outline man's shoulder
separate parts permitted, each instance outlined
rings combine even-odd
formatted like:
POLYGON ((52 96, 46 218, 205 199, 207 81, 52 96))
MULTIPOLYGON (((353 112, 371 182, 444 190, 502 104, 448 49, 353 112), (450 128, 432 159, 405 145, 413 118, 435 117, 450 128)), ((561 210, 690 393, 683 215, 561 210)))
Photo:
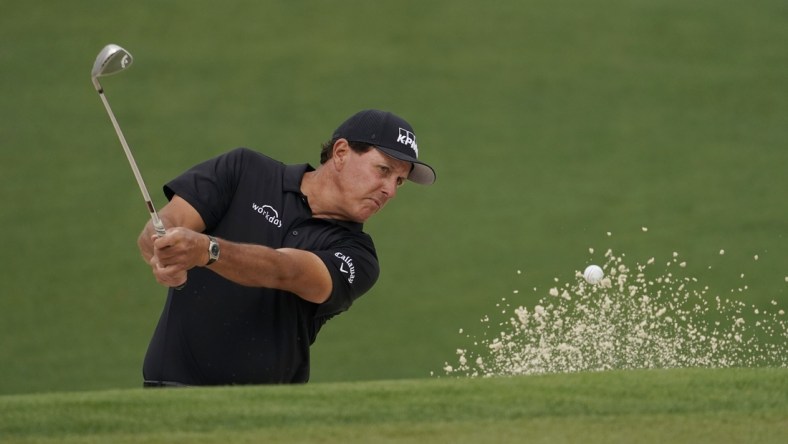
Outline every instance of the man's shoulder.
POLYGON ((230 150, 219 156, 216 168, 220 170, 226 170, 233 171, 236 178, 241 182, 246 182, 251 181, 255 183, 262 181, 269 184, 280 184, 285 173, 288 167, 284 163, 255 150, 245 147, 239 147, 230 150))
POLYGON ((363 224, 352 222, 333 220, 328 221, 336 226, 338 231, 335 239, 335 245, 356 246, 354 247, 362 248, 372 254, 373 258, 377 258, 376 248, 373 240, 371 236, 363 230, 363 224))
POLYGON ((225 153, 224 156, 231 158, 239 159, 244 162, 251 162, 265 165, 276 168, 277 167, 284 167, 284 163, 253 149, 245 147, 237 147, 225 153))

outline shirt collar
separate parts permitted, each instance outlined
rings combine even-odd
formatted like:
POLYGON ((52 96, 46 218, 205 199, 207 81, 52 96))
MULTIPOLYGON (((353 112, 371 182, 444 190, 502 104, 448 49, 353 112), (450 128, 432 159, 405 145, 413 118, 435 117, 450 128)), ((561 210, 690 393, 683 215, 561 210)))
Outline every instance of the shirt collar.
POLYGON ((301 194, 301 184, 304 174, 309 171, 314 171, 314 168, 308 164, 299 164, 295 165, 285 165, 285 170, 283 180, 283 191, 288 192, 293 192, 301 194))

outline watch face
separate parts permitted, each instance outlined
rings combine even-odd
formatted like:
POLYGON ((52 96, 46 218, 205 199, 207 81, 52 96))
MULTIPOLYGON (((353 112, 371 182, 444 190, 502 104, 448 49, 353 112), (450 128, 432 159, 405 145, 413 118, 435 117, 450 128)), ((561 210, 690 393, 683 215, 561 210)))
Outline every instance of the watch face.
POLYGON ((209 260, 207 265, 214 263, 219 257, 220 252, 220 248, 218 243, 215 238, 209 236, 210 241, 208 250, 209 254, 209 260))

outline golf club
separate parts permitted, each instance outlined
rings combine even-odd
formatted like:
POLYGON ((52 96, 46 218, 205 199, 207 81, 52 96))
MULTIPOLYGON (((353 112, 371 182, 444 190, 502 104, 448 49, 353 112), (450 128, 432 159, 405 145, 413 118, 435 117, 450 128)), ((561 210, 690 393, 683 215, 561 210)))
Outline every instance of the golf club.
POLYGON ((120 72, 129 67, 133 61, 132 55, 120 46, 113 44, 108 44, 99 52, 92 69, 91 76, 93 84, 100 97, 109 116, 126 155, 146 204, 151 217, 153 226, 158 236, 163 236, 167 233, 157 213, 132 153, 104 93, 98 78, 120 72))

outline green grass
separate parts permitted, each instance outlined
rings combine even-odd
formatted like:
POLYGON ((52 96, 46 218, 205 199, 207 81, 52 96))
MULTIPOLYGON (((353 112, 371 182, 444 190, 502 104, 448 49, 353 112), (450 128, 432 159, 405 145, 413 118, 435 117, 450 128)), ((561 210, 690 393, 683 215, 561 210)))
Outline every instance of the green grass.
POLYGON ((484 442, 689 443, 753 443, 784 442, 788 437, 788 372, 783 369, 749 369, 610 372, 486 379, 444 379, 312 384, 301 386, 242 387, 165 390, 118 390, 80 393, 0 396, 0 438, 4 443, 53 442, 155 442, 159 443, 280 442, 484 442))
POLYGON ((463 334, 482 331, 479 318, 499 311, 495 304, 505 296, 512 305, 533 305, 559 279, 564 281, 612 247, 634 261, 680 253, 689 264, 684 272, 710 287, 710 295, 732 296, 753 304, 785 306, 788 269, 785 193, 788 188, 788 57, 788 16, 785 0, 528 0, 343 1, 341 6, 321 0, 219 2, 203 0, 108 2, 2 1, 0 20, 0 190, 3 249, 0 261, 0 394, 133 388, 140 383, 142 358, 165 297, 140 259, 134 242, 147 214, 123 153, 88 76, 97 52, 108 42, 120 43, 136 56, 133 68, 102 83, 158 206, 164 203, 160 185, 198 161, 243 144, 288 162, 317 161, 319 145, 342 119, 363 107, 389 108, 407 117, 416 128, 422 154, 439 172, 435 187, 405 186, 395 201, 367 225, 379 250, 383 275, 375 288, 346 313, 327 324, 313 350, 313 381, 329 382, 426 377, 468 344, 463 334))

